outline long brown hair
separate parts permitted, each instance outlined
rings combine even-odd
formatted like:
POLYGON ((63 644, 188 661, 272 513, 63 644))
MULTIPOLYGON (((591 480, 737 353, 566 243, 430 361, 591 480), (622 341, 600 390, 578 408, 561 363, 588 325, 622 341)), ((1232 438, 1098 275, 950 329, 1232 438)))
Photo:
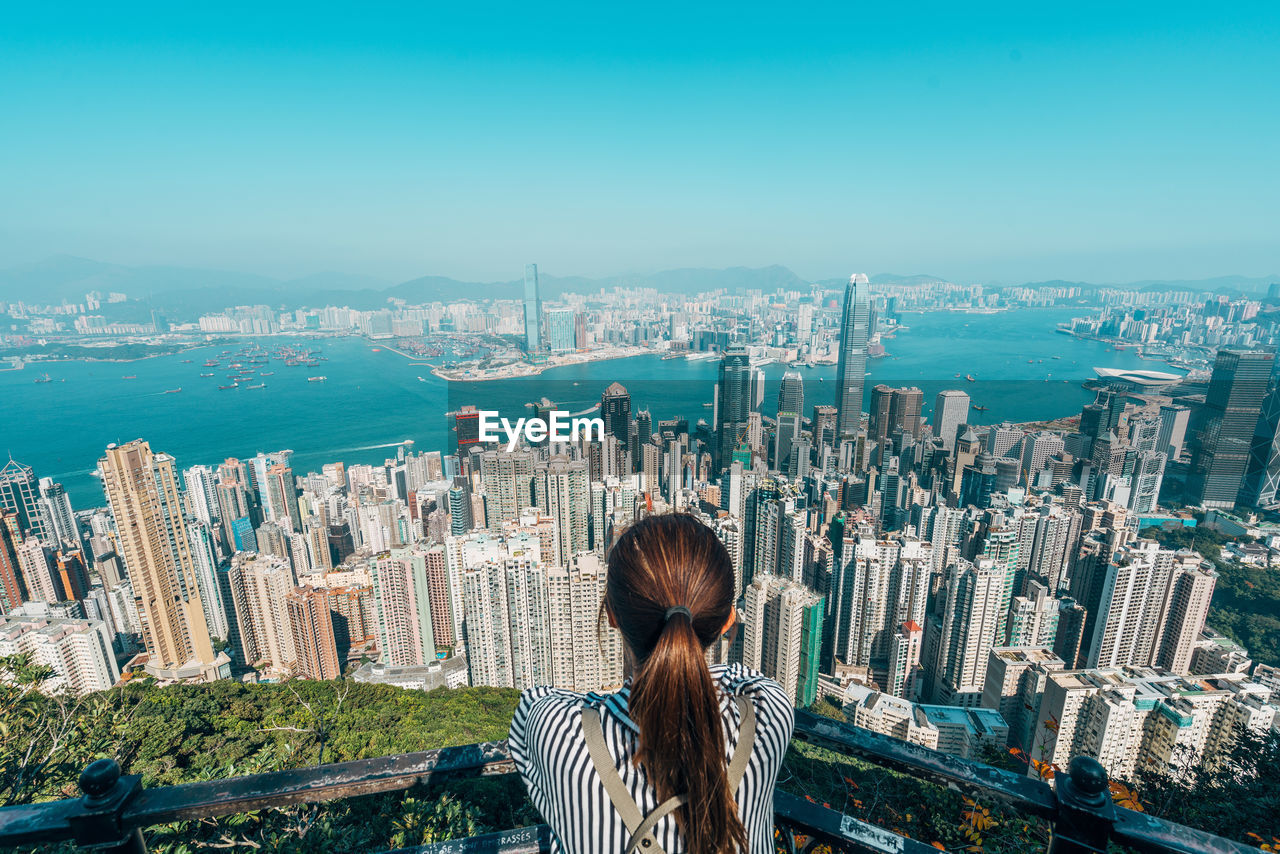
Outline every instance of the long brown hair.
POLYGON ((636 663, 628 710, 639 731, 637 759, 661 801, 680 794, 689 798, 674 814, 690 854, 729 854, 749 848, 733 792, 729 791, 719 693, 705 661, 705 652, 727 623, 733 608, 734 576, 730 556, 713 531, 689 514, 649 516, 628 528, 617 540, 609 555, 605 601, 636 663), (688 608, 689 616, 678 610, 668 619, 667 610, 676 606, 688 608))

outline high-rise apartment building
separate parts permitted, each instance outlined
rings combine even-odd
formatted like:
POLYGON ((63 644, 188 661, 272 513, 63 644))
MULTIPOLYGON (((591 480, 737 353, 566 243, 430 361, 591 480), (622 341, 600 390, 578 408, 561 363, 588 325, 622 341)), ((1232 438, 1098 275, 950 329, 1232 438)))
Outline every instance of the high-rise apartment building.
POLYGON ((229 675, 229 660, 213 651, 190 548, 183 507, 172 457, 164 453, 154 454, 146 440, 137 440, 121 445, 111 444, 99 464, 105 494, 115 522, 119 552, 125 563, 141 619, 143 640, 149 659, 145 668, 158 678, 211 680, 229 675))
POLYGON ((413 666, 425 664, 435 659, 436 653, 431 606, 431 577, 427 549, 415 547, 393 549, 377 556, 371 568, 374 601, 378 622, 378 643, 381 662, 395 666, 413 666))
POLYGON ((342 675, 342 668, 337 649, 327 593, 323 588, 298 587, 286 596, 286 603, 296 660, 294 674, 301 678, 320 680, 339 679, 342 675))
POLYGON ((39 685, 42 691, 52 694, 66 691, 78 696, 110 689, 119 681, 120 671, 116 663, 108 627, 103 621, 94 619, 67 619, 47 617, 0 617, 0 657, 27 655, 34 666, 48 668, 52 674, 39 685))
POLYGON ((623 678, 623 651, 620 633, 603 621, 600 606, 604 596, 607 573, 603 561, 595 553, 581 553, 574 556, 569 565, 550 569, 546 572, 548 626, 550 639, 551 683, 554 687, 578 692, 619 690, 623 678))
POLYGON ((274 556, 244 552, 233 557, 230 569, 232 598, 246 664, 279 676, 292 675, 297 659, 287 602, 287 598, 296 586, 296 579, 287 560, 274 556))
POLYGON ((870 332, 870 319, 869 280, 864 274, 854 274, 846 287, 842 315, 837 373, 837 439, 849 438, 856 435, 860 426, 866 371, 867 348, 870 332))
POLYGON ((1090 667, 1110 667, 1126 665, 1157 666, 1181 675, 1189 672, 1196 641, 1204 625, 1217 576, 1212 567, 1197 552, 1162 549, 1154 541, 1140 540, 1120 550, 1111 561, 1102 556, 1090 567, 1095 574, 1101 573, 1101 583, 1097 586, 1095 614, 1088 624, 1087 661, 1090 667))
POLYGON ((980 704, 990 648, 998 645, 999 631, 1003 619, 1002 604, 1007 572, 992 559, 982 558, 974 563, 960 559, 947 568, 944 611, 940 621, 935 622, 937 659, 933 671, 933 700, 944 705, 973 707, 980 704))
POLYGON ((772 575, 762 575, 753 580, 744 593, 743 634, 743 663, 780 683, 795 706, 804 707, 815 701, 821 648, 823 599, 801 584, 772 575))

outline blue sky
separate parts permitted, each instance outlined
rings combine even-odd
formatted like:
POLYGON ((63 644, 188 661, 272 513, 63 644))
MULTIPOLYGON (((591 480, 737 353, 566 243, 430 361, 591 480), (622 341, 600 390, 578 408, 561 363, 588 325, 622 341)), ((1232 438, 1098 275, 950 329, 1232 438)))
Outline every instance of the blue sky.
POLYGON ((812 279, 865 271, 928 272, 966 281, 1021 281, 1058 278, 1104 281, 1280 272, 1280 3, 1262 4, 1024 4, 985 7, 876 5, 454 4, 30 4, 6 9, 0 45, 0 267, 65 252, 125 264, 180 264, 292 276, 332 270, 399 279, 425 273, 511 280, 529 259, 549 273, 598 275, 675 267, 784 264, 812 279))

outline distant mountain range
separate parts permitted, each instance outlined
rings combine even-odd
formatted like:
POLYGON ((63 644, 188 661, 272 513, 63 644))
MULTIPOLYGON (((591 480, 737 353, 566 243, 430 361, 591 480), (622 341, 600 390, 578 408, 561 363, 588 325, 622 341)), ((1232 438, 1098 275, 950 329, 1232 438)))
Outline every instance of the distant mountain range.
MULTIPOLYGON (((386 306, 388 300, 402 300, 411 303, 472 297, 516 299, 522 294, 522 279, 496 282, 467 282, 440 276, 426 276, 399 283, 359 275, 323 273, 287 280, 239 272, 164 266, 129 267, 64 255, 33 264, 0 271, 0 301, 59 302, 82 301, 87 291, 120 292, 176 316, 215 311, 231 305, 256 303, 292 307, 338 304, 364 309, 386 306)), ((782 265, 759 268, 734 267, 723 269, 682 268, 653 273, 595 278, 539 275, 543 297, 550 300, 566 292, 587 293, 616 287, 652 289, 663 293, 691 293, 718 289, 747 290, 803 289, 813 284, 782 265)), ((1280 276, 1261 277, 1225 276, 1200 280, 1148 280, 1111 286, 1148 290, 1192 289, 1264 295, 1269 284, 1280 280, 1280 276)), ((869 277, 873 284, 921 284, 949 281, 936 275, 880 273, 869 277)), ((1027 287, 1096 286, 1081 282, 1049 281, 1028 283, 1027 287)), ((838 278, 818 281, 817 285, 841 287, 848 279, 838 278)))

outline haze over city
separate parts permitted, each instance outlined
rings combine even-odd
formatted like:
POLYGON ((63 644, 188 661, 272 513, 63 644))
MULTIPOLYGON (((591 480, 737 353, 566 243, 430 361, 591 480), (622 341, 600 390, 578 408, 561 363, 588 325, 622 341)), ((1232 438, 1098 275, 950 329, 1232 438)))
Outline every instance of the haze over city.
POLYGON ((1051 279, 1102 282, 1276 273, 1280 238, 1274 212, 1280 69, 1274 4, 1176 5, 955 8, 941 4, 900 12, 830 6, 799 18, 754 5, 537 8, 500 4, 473 10, 439 6, 355 8, 309 5, 111 8, 82 4, 12 8, 0 39, 1 168, 6 203, 0 211, 0 268, 66 253, 118 264, 192 266, 294 278, 329 270, 392 282, 430 273, 474 281, 511 280, 529 259, 558 275, 612 275, 673 268, 786 265, 808 280, 847 276, 850 269, 932 274, 960 282, 1016 283, 1051 279))

